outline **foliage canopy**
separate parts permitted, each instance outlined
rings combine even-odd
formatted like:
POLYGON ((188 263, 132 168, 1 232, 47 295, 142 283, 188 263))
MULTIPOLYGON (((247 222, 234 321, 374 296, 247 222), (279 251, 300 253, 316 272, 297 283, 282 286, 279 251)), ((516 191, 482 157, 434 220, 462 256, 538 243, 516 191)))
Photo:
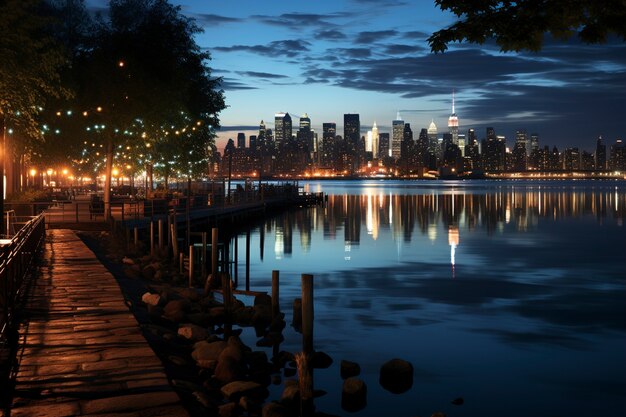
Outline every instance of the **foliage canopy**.
POLYGON ((435 0, 435 4, 443 10, 448 10, 460 19, 449 27, 433 33, 428 39, 432 52, 444 52, 452 42, 467 42, 481 44, 493 39, 502 51, 537 51, 542 48, 546 32, 558 40, 565 40, 575 36, 584 43, 605 43, 610 35, 615 35, 626 42, 626 0, 531 0, 509 1, 487 0, 435 0))

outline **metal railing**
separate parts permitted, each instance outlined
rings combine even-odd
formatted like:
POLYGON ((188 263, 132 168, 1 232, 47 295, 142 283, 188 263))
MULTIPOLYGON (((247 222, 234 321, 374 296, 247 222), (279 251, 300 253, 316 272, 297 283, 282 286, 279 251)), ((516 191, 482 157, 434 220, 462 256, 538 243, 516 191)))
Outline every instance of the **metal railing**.
POLYGON ((37 253, 41 250, 45 237, 45 220, 44 215, 40 214, 23 223, 17 222, 13 224, 16 232, 12 237, 0 240, 0 383, 7 380, 11 367, 12 350, 16 342, 15 333, 15 316, 21 302, 25 286, 27 276, 31 273, 37 253))

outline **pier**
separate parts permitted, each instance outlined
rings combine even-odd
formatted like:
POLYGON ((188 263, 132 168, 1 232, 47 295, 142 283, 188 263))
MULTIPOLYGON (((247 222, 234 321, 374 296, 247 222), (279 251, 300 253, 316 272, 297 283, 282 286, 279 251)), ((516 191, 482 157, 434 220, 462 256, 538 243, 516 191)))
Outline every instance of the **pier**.
POLYGON ((148 344, 115 279, 73 231, 65 229, 47 231, 42 264, 27 296, 20 327, 16 374, 13 381, 14 389, 10 415, 16 417, 105 415, 110 416, 188 416, 177 395, 170 386, 161 361, 148 344))

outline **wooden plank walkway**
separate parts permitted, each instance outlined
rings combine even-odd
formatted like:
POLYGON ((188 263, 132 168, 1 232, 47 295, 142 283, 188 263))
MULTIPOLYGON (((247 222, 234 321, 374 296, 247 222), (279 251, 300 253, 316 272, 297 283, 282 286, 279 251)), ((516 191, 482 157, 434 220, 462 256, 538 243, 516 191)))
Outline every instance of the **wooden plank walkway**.
POLYGON ((142 335, 138 323, 127 306, 117 282, 73 231, 64 229, 48 230, 42 268, 29 298, 26 313, 28 320, 20 328, 20 343, 22 350, 11 413, 12 417, 122 416, 127 417, 188 416, 177 394, 171 389, 161 363, 142 335))

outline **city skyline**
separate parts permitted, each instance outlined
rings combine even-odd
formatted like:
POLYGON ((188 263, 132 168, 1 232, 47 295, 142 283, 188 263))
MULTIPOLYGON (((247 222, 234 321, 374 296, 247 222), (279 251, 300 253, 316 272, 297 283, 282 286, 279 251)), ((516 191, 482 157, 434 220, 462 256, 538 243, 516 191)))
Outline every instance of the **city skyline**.
MULTIPOLYGON (((222 77, 228 108, 220 114, 222 128, 218 133, 218 148, 222 148, 228 138, 256 130, 261 118, 273 129, 273 113, 284 112, 299 116, 306 113, 311 117, 313 129, 321 133, 323 123, 336 122, 338 131, 343 131, 341 116, 345 113, 360 113, 364 135, 376 121, 381 131, 388 131, 397 110, 414 129, 428 126, 432 118, 441 131, 450 115, 450 93, 455 91, 460 133, 471 127, 482 133, 487 126, 495 126, 499 133, 511 139, 519 128, 539 133, 545 143, 560 147, 568 146, 591 149, 596 138, 601 134, 608 143, 625 137, 620 112, 626 100, 626 45, 611 38, 605 45, 584 45, 574 41, 547 41, 540 53, 500 53, 492 42, 483 45, 455 44, 444 54, 431 54, 426 39, 431 33, 452 23, 455 17, 438 9, 433 2, 398 1, 321 1, 277 8, 271 2, 245 1, 212 5, 196 0, 175 0, 185 14, 196 21, 206 31, 196 36, 199 45, 211 53, 213 74, 222 77)), ((88 0, 91 10, 97 10, 107 3, 103 0, 88 0)))

